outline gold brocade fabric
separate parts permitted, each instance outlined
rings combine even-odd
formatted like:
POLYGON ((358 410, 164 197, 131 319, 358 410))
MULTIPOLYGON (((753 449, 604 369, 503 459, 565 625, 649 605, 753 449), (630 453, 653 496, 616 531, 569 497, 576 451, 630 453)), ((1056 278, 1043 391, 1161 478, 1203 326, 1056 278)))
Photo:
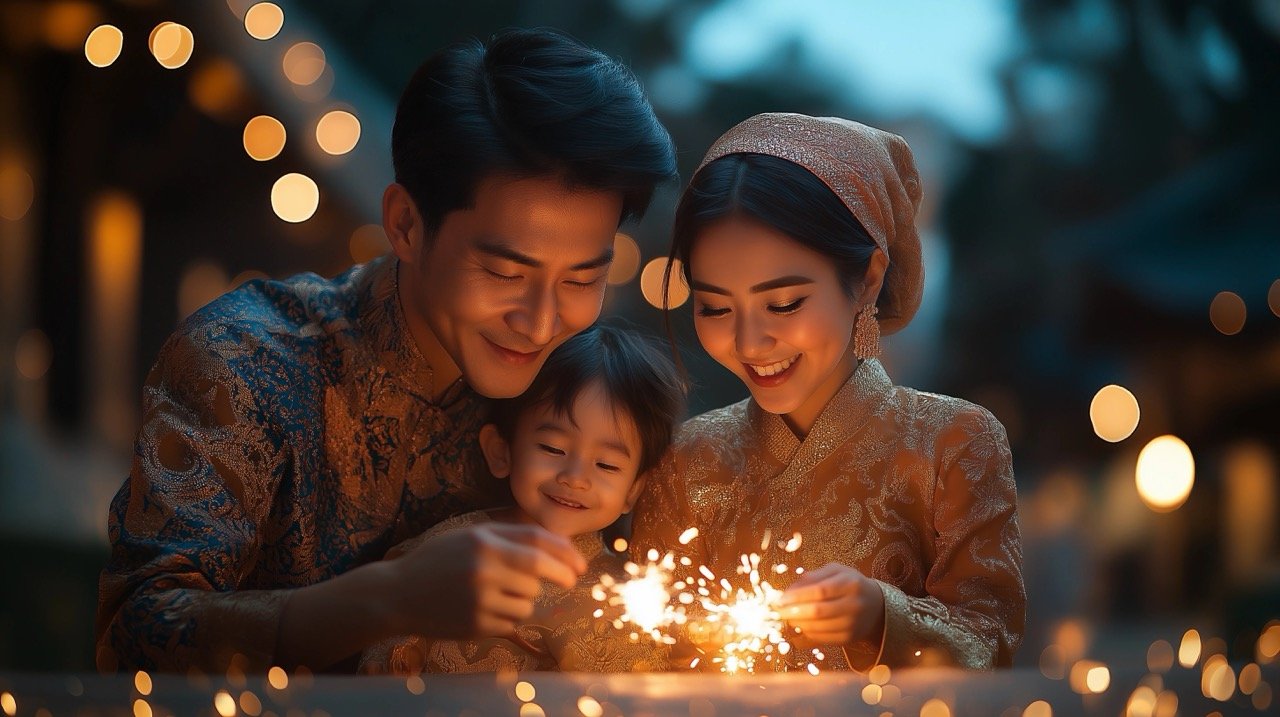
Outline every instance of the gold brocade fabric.
POLYGON ((238 653, 246 669, 264 669, 273 662, 280 616, 291 589, 311 585, 383 557, 389 547, 453 515, 510 502, 509 490, 485 471, 477 446, 477 436, 488 402, 460 382, 432 401, 432 373, 406 328, 396 289, 396 260, 386 256, 329 280, 308 273, 279 281, 252 281, 216 300, 186 320, 164 346, 143 390, 143 416, 130 475, 112 503, 109 516, 110 560, 101 577, 97 630, 97 662, 100 670, 221 670, 238 653))
MULTIPOLYGON (((534 615, 517 627, 515 639, 493 638, 459 641, 410 636, 388 639, 364 651, 358 671, 365 674, 473 673, 503 670, 532 671, 554 670, 611 673, 633 671, 658 671, 666 668, 665 650, 646 636, 632 641, 629 632, 614 629, 610 617, 595 617, 593 612, 605 606, 592 597, 591 589, 605 572, 622 579, 624 558, 605 551, 599 532, 576 537, 573 544, 588 561, 588 571, 570 591, 544 580, 535 604, 534 615)), ((419 537, 400 544, 388 557, 393 558, 443 532, 492 521, 486 511, 477 511, 443 522, 419 537)))
MULTIPOLYGON (((632 544, 633 555, 642 556, 651 548, 687 556, 732 580, 741 554, 760 553, 765 566, 781 563, 813 570, 833 562, 850 566, 881 582, 885 597, 884 643, 825 647, 821 668, 868 668, 878 661, 891 667, 947 663, 974 669, 1008 665, 1021 640, 1025 616, 1025 592, 1021 571, 1022 556, 1011 458, 1004 429, 987 410, 965 401, 893 385, 877 360, 866 360, 828 404, 804 440, 798 440, 779 416, 763 411, 750 399, 694 417, 683 426, 675 447, 649 481, 637 507, 632 544), (788 554, 778 545, 801 533, 800 549, 788 554), (686 547, 677 539, 690 526, 700 532, 686 547), (760 550, 766 532, 773 537, 769 549, 760 550)), ((765 575, 778 589, 785 589, 797 575, 765 575)))

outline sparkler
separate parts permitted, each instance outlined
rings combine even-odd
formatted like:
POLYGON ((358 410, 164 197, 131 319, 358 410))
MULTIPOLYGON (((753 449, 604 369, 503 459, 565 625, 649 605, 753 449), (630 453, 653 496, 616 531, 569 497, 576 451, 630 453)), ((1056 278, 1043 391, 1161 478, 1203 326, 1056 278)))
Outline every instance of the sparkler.
MULTIPOLYGON (((690 626, 697 632, 714 638, 722 646, 710 660, 726 673, 752 672, 768 663, 781 663, 794 650, 786 635, 786 627, 776 606, 783 593, 762 576, 760 553, 741 555, 735 572, 747 578, 748 587, 736 587, 726 578, 719 578, 705 564, 694 568, 691 558, 650 550, 645 565, 628 562, 625 569, 631 579, 621 582, 607 575, 592 589, 596 600, 622 609, 622 614, 612 622, 617 629, 634 626, 633 638, 638 639, 641 632, 664 644, 675 644, 676 639, 667 632, 672 626, 690 623, 688 607, 697 602, 706 614, 690 626), (677 564, 690 570, 689 576, 680 578, 676 576, 677 564)), ((801 536, 797 532, 788 540, 778 542, 777 547, 787 552, 794 552, 801 546, 801 536)), ((804 667, 813 674, 819 674, 816 664, 826 657, 818 650, 813 650, 813 659, 804 667)), ((681 533, 679 543, 686 545, 699 535, 695 527, 681 533)), ((788 573, 786 564, 777 564, 763 569, 763 575, 788 573)), ((761 551, 768 549, 773 541, 767 531, 761 541, 761 551)), ((605 612, 602 607, 594 613, 600 618, 605 612)), ((794 571, 798 575, 804 571, 798 566, 794 571)), ((691 662, 691 667, 698 665, 699 658, 691 662)))

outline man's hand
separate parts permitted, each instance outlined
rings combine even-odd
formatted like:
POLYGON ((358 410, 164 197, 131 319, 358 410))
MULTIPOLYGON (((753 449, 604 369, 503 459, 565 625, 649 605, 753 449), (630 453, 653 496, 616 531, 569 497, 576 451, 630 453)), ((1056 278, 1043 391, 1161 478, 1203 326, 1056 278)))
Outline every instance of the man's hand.
POLYGON ((778 607, 781 616, 808 638, 818 644, 849 645, 856 642, 879 643, 884 629, 884 595, 879 583, 865 576, 858 570, 838 563, 831 563, 817 570, 805 573, 783 594, 778 607))
POLYGON ((392 599, 397 621, 405 631, 435 638, 461 639, 511 635, 518 623, 532 616, 536 599, 542 578, 571 589, 588 565, 568 540, 536 526, 487 523, 444 533, 427 541, 387 564, 395 573, 396 597, 392 599))

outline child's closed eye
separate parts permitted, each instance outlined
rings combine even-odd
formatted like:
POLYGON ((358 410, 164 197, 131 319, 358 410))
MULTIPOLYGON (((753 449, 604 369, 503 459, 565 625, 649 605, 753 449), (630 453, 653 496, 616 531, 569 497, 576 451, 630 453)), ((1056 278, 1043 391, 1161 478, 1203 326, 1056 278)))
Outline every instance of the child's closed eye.
POLYGON ((537 444, 539 449, 547 453, 554 455, 563 455, 566 453, 561 449, 548 444, 540 443, 537 444))

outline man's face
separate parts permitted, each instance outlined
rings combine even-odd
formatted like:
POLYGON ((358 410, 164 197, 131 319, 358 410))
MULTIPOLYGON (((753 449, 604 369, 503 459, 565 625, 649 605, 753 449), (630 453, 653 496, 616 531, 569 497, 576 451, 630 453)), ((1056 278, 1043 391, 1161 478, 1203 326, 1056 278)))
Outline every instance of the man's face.
POLYGON ((448 212, 439 230, 425 242, 419 260, 402 269, 402 295, 407 311, 422 318, 474 390, 494 398, 517 396, 529 386, 548 354, 566 339, 592 324, 600 313, 622 202, 618 193, 571 189, 555 178, 542 177, 519 179, 495 176, 478 184, 473 208, 448 212))

